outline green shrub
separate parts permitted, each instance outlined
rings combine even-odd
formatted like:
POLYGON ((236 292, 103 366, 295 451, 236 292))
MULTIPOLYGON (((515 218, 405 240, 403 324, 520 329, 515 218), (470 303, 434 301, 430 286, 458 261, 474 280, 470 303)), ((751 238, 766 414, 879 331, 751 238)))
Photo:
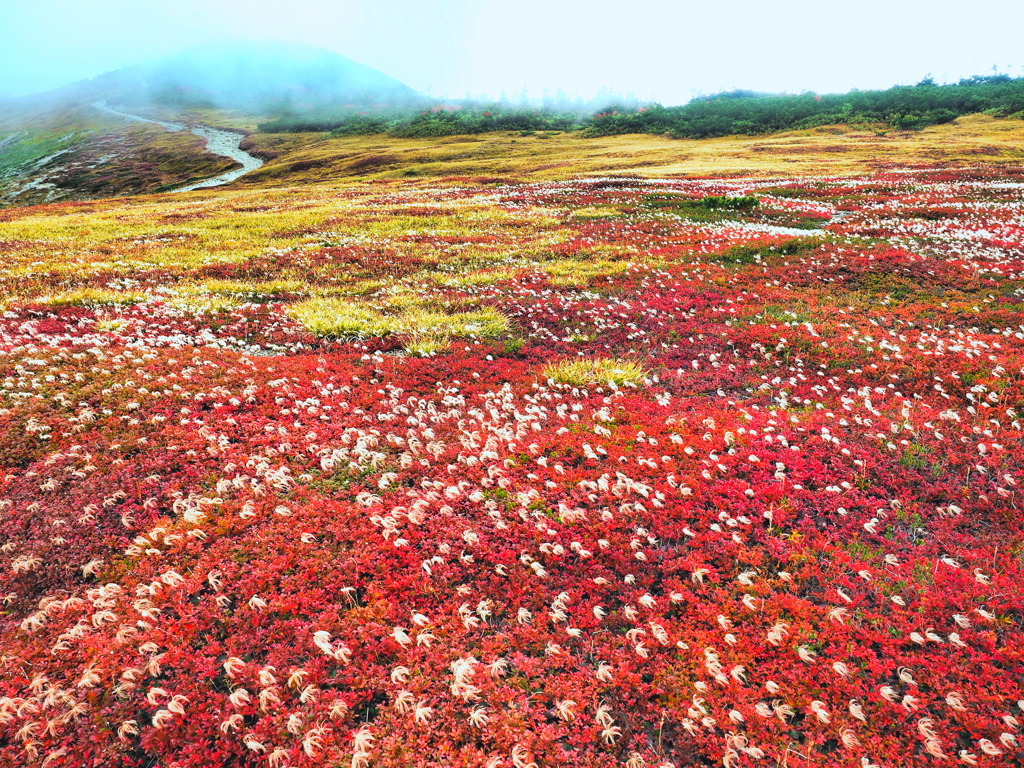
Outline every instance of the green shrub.
POLYGON ((917 129, 948 122, 959 116, 989 110, 1010 115, 1024 110, 1024 79, 997 75, 963 80, 956 84, 940 85, 925 81, 915 86, 898 86, 890 89, 821 95, 806 93, 794 95, 762 94, 749 91, 736 91, 699 98, 681 106, 669 107, 655 105, 637 110, 612 107, 592 117, 585 135, 595 136, 640 133, 664 134, 677 138, 700 138, 738 134, 759 134, 831 124, 857 124, 886 123, 897 129, 917 129))
POLYGON ((713 209, 718 208, 722 208, 734 210, 741 210, 752 209, 758 207, 760 203, 760 198, 753 196, 739 196, 735 197, 721 196, 708 196, 700 199, 700 204, 705 207, 713 209))

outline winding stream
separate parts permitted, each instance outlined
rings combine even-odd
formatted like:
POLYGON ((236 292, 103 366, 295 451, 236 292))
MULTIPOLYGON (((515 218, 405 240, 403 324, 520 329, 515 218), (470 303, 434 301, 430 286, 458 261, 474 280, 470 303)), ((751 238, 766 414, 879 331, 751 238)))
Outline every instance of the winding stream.
POLYGON ((130 121, 156 124, 171 132, 187 130, 206 141, 206 151, 215 154, 227 157, 241 164, 241 168, 172 190, 174 192, 183 192, 203 188, 219 186, 230 182, 245 174, 262 166, 265 162, 238 148, 244 135, 233 132, 201 125, 190 127, 183 123, 152 120, 113 109, 104 102, 96 102, 92 106, 102 111, 130 121))

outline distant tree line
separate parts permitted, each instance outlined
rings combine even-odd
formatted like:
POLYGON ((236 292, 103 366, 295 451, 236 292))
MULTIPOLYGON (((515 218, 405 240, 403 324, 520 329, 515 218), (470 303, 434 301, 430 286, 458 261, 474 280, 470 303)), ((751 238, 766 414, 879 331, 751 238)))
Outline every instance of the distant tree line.
POLYGON ((609 107, 593 114, 569 111, 535 110, 499 105, 488 107, 473 106, 443 107, 412 111, 286 116, 258 125, 261 132, 330 132, 336 136, 382 134, 408 138, 470 134, 494 131, 582 131, 587 137, 639 133, 661 134, 676 138, 703 138, 739 134, 760 134, 832 124, 884 124, 898 130, 914 130, 951 121, 962 115, 983 112, 999 117, 1024 118, 1024 79, 995 75, 962 80, 957 84, 938 85, 928 78, 917 85, 826 95, 780 95, 738 91, 697 98, 683 106, 609 107))
POLYGON ((634 133, 666 134, 678 138, 699 138, 741 134, 760 134, 832 124, 882 123, 899 130, 918 129, 951 121, 962 115, 983 112, 999 116, 1024 117, 1024 79, 999 75, 961 80, 958 84, 937 85, 928 79, 914 86, 899 86, 884 90, 860 91, 829 95, 771 95, 740 91, 700 98, 680 107, 654 107, 623 111, 612 108, 593 116, 586 132, 595 136, 634 133))
POLYGON ((482 133, 496 131, 572 131, 587 128, 590 123, 590 116, 584 113, 564 112, 541 109, 505 108, 497 106, 490 108, 436 108, 417 111, 398 111, 389 113, 336 115, 324 114, 312 116, 285 116, 257 126, 261 132, 293 132, 328 131, 337 136, 387 134, 402 138, 417 138, 482 133))

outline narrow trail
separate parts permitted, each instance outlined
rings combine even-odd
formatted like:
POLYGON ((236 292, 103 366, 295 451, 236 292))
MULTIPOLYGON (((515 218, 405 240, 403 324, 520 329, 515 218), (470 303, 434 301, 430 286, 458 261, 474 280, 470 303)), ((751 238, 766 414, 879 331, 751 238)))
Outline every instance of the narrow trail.
POLYGON ((215 154, 231 158, 243 166, 237 169, 172 190, 174 192, 183 192, 203 188, 219 186, 230 182, 245 174, 262 166, 264 161, 251 155, 239 148, 243 136, 237 133, 201 125, 190 127, 183 123, 158 121, 119 111, 107 106, 105 102, 96 102, 92 106, 99 110, 122 118, 129 121, 156 124, 171 132, 177 132, 188 130, 206 141, 206 151, 215 154))

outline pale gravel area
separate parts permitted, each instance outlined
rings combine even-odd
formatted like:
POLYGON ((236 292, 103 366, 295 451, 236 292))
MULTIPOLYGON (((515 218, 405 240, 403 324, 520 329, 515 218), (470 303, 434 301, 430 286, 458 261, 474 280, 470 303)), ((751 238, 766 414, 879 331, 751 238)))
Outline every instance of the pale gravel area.
POLYGON ((156 124, 171 132, 187 130, 206 141, 206 152, 227 157, 241 164, 241 168, 173 190, 173 192, 183 192, 226 184, 263 165, 264 161, 251 155, 238 147, 245 136, 238 133, 201 125, 189 126, 183 123, 152 120, 113 109, 102 102, 96 102, 94 107, 109 114, 115 115, 132 122, 139 122, 156 124))

